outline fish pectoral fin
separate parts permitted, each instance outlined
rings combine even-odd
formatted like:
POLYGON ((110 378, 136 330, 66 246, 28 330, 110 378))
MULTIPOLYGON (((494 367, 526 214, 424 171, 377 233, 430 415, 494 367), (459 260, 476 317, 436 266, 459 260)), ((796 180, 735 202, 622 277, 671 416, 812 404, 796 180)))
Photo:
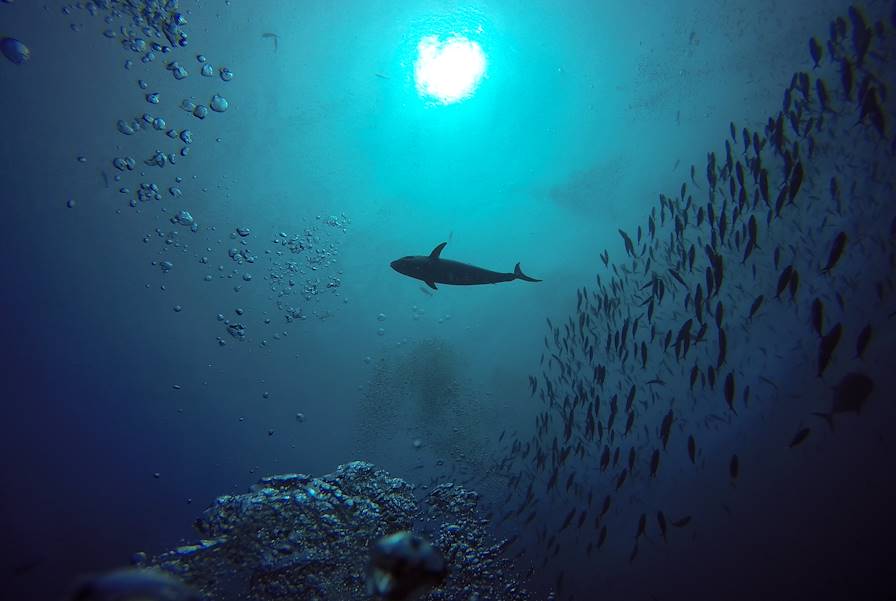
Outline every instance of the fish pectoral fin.
POLYGON ((445 246, 446 246, 447 242, 443 242, 435 247, 429 256, 430 258, 434 258, 435 259, 439 258, 441 252, 445 246))
POLYGON ((428 286, 434 290, 437 290, 437 288, 434 282, 430 281, 426 281, 427 286, 428 286))

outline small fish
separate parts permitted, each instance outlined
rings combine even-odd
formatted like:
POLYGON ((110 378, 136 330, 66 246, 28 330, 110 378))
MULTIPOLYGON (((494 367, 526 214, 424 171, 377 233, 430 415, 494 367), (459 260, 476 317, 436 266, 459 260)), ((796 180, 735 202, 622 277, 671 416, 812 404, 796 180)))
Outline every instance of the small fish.
POLYGON ((12 574, 17 577, 20 577, 30 573, 35 569, 44 563, 48 558, 42 555, 38 555, 36 556, 32 556, 13 565, 12 570, 12 574))
POLYGON ((782 271, 779 277, 777 285, 776 294, 776 298, 779 298, 781 293, 786 289, 788 285, 793 274, 793 266, 788 264, 782 271))
POLYGON ((843 93, 846 100, 851 101, 852 99, 852 93, 854 82, 854 71, 851 63, 848 59, 844 58, 841 61, 841 68, 840 72, 841 78, 841 85, 843 89, 843 93))
POLYGON ((819 347, 818 362, 818 369, 817 374, 820 378, 829 364, 831 357, 839 342, 842 335, 842 325, 838 322, 826 335, 822 337, 819 347))
POLYGON ((856 341, 856 358, 861 359, 872 337, 872 327, 870 323, 864 327, 859 334, 856 341))
POLYGON ((751 306, 748 319, 752 319, 761 307, 764 301, 764 295, 759 295, 754 301, 751 306))
POLYGON ((813 329, 820 336, 822 336, 823 326, 824 308, 822 302, 818 297, 813 302, 811 309, 811 322, 813 329))
POLYGON ((832 413, 846 413, 850 412, 859 414, 864 404, 874 390, 874 383, 872 379, 863 373, 857 372, 850 372, 843 377, 834 388, 834 400, 832 408, 832 413))
POLYGON ((729 466, 729 473, 732 480, 733 481, 737 479, 739 475, 739 460, 737 455, 733 454, 730 461, 729 466))
POLYGON ((667 523, 665 515, 662 511, 658 511, 657 516, 657 520, 661 533, 664 542, 668 542, 667 539, 667 523))
POLYGON ((633 243, 631 239, 626 232, 619 228, 618 231, 622 238, 623 238, 626 251, 631 257, 635 258, 635 251, 633 243))
POLYGON ((732 412, 737 413, 733 406, 735 384, 733 372, 729 372, 725 378, 724 387, 725 400, 729 407, 732 412))
POLYGON ((817 68, 822 57, 823 52, 821 45, 815 37, 811 37, 809 41, 809 47, 810 55, 814 62, 813 69, 817 68))
POLYGON ((816 80, 816 94, 818 97, 822 112, 834 112, 829 105, 829 95, 825 84, 823 80, 820 78, 816 80))
POLYGON ((836 265, 841 257, 847 241, 847 237, 844 232, 840 232, 834 240, 831 248, 826 266, 822 269, 822 273, 828 274, 836 265))
POLYGON ((650 468, 650 477, 655 479, 659 465, 660 453, 658 449, 655 449, 651 457, 650 468))
POLYGON ((849 15, 852 22, 852 38, 853 44, 856 54, 856 63, 861 66, 870 47, 872 31, 867 25, 866 19, 860 10, 852 4, 848 10, 849 15))
POLYGON ((616 489, 617 491, 621 488, 625 481, 628 473, 627 469, 623 468, 622 472, 620 474, 617 479, 616 484, 616 489))
POLYGON ((635 537, 636 541, 643 535, 645 534, 646 530, 646 514, 642 513, 639 519, 638 525, 635 537))
POLYGON ((668 413, 665 415, 661 424, 661 437, 663 444, 664 450, 667 446, 669 438, 671 432, 671 428, 674 418, 672 409, 670 409, 668 413))
POLYGON ((275 52, 275 54, 278 50, 278 44, 279 36, 274 33, 262 33, 262 38, 268 38, 273 40, 273 44, 275 52))
POLYGON ((692 519, 690 515, 686 515, 678 520, 672 521, 672 526, 679 528, 686 527, 690 523, 692 519))
POLYGON ((811 431, 809 427, 804 427, 797 432, 792 439, 789 445, 789 448, 794 448, 798 446, 807 439, 811 431))
POLYGON ((570 524, 577 510, 577 509, 573 507, 567 515, 560 529, 561 532, 567 528, 570 524))
POLYGON ((799 275, 798 270, 794 269, 791 276, 788 284, 790 295, 791 301, 795 300, 796 295, 799 287, 799 275))
POLYGON ((688 453, 690 459, 693 465, 695 464, 696 452, 696 443, 693 435, 689 435, 687 443, 688 453))

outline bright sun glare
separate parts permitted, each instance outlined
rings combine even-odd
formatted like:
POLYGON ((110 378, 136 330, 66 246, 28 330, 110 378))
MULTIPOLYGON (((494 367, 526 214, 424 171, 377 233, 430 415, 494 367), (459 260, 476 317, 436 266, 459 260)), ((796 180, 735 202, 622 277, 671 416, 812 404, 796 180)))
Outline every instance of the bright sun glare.
POLYGON ((451 104, 470 97, 484 74, 486 63, 484 54, 479 44, 457 35, 440 42, 437 36, 426 36, 418 43, 418 55, 415 65, 415 79, 418 92, 422 96, 433 97, 443 104, 451 104))

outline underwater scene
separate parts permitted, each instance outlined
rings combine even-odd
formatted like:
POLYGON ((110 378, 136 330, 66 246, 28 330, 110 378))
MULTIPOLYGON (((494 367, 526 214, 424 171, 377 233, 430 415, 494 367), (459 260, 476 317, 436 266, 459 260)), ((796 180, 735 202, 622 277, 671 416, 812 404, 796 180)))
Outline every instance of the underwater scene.
POLYGON ((892 0, 526 0, 0 0, 0 189, 5 217, 2 240, 2 484, 0 494, 2 599, 78 601, 349 601, 358 600, 487 601, 895 599, 896 388, 896 1, 892 0))

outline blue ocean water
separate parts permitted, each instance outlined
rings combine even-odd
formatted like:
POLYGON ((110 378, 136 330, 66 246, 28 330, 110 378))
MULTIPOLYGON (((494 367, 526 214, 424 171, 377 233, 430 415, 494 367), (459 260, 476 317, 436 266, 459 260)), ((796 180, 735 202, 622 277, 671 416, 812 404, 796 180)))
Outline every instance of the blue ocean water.
POLYGON ((0 2, 0 37, 18 40, 31 51, 26 61, 0 60, 0 185, 3 201, 3 404, 2 569, 4 598, 63 598, 78 575, 124 566, 135 551, 157 553, 195 538, 191 522, 218 495, 241 491, 264 475, 291 472, 322 474, 360 458, 421 486, 452 480, 480 491, 499 536, 518 538, 510 551, 533 592, 562 599, 795 598, 890 599, 896 592, 888 571, 892 523, 894 258, 894 3, 882 1, 706 2, 351 2, 342 6, 312 1, 34 2, 0 2), (459 103, 421 94, 415 70, 421 39, 475 41, 485 58, 484 76, 459 103), (431 287, 392 271, 391 260, 428 253, 447 240, 442 257, 510 273, 517 262, 536 282, 431 287), (830 412, 849 372, 874 381, 860 411, 830 412), (172 39, 133 24, 141 13, 172 39), (817 68, 808 48, 813 36, 823 52, 817 68), (863 47, 856 14, 867 24, 868 48, 863 47), (841 232, 846 242, 840 258, 831 253, 841 232))

